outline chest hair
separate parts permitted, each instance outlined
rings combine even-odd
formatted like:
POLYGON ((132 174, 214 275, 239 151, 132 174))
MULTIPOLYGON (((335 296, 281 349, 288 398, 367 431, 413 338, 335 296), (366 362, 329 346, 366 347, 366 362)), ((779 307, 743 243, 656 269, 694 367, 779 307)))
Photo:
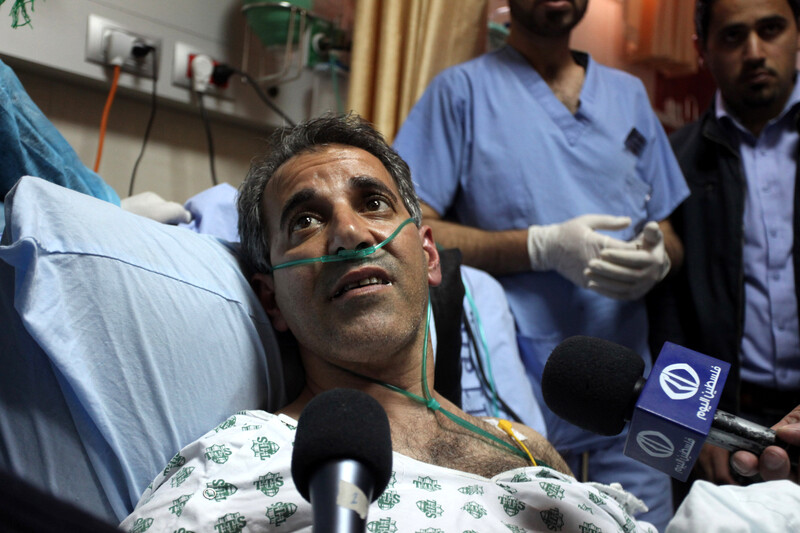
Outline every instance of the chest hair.
MULTIPOLYGON (((392 440, 394 450, 421 461, 456 470, 468 472, 488 478, 512 469, 530 465, 529 461, 520 457, 505 447, 457 425, 438 414, 435 423, 428 422, 422 425, 414 424, 392 424, 392 440)), ((472 421, 480 423, 481 427, 502 439, 511 442, 509 437, 504 437, 496 430, 476 420, 472 421)))

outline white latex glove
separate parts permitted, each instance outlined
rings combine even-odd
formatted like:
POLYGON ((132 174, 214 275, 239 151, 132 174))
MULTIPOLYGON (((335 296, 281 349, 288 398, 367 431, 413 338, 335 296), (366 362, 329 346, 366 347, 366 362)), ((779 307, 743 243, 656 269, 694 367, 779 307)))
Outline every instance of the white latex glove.
POLYGON ((635 245, 635 249, 607 249, 600 252, 599 257, 590 261, 586 274, 589 288, 608 297, 624 300, 635 300, 644 296, 652 287, 666 276, 671 266, 670 260, 665 248, 663 235, 656 221, 646 223, 643 231, 630 243, 635 245))
POLYGON ((545 225, 534 225, 529 227, 527 244, 532 269, 538 271, 555 270, 575 284, 581 287, 587 287, 588 279, 586 275, 590 260, 599 256, 602 250, 609 248, 636 248, 630 243, 619 240, 600 233, 594 230, 618 230, 626 228, 631 222, 630 217, 591 214, 576 217, 559 224, 545 225))
POLYGON ((162 223, 175 225, 181 223, 186 223, 190 222, 192 218, 191 213, 178 203, 165 200, 155 193, 147 191, 121 200, 121 207, 127 211, 155 220, 162 223))

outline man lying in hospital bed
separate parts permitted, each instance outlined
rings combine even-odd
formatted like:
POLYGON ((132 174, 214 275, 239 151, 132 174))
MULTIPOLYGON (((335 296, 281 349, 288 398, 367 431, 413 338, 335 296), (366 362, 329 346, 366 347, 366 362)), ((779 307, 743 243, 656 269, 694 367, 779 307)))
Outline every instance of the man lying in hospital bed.
POLYGON ((241 271, 234 248, 218 239, 182 230, 127 213, 111 205, 40 180, 26 178, 9 199, 8 227, 0 249, 0 322, 4 324, 0 347, 4 371, 0 375, 0 465, 113 523, 128 514, 143 489, 176 451, 236 410, 255 407, 274 410, 287 402, 284 365, 272 330, 241 271))
MULTIPOLYGON (((241 270, 235 248, 236 228, 232 186, 220 186, 188 201, 185 208, 147 195, 121 201, 111 187, 82 164, 73 150, 30 99, 11 70, 0 61, 0 196, 8 210, 0 225, 9 224, 0 251, 0 364, 0 466, 115 524, 129 513, 148 483, 177 450, 236 411, 249 408, 278 409, 291 397, 284 376, 296 374, 284 365, 274 333, 241 270), (185 219, 190 209, 194 215, 188 231, 131 214, 138 213, 166 223, 185 219), (24 174, 38 174, 46 179, 25 178, 10 196, 5 195, 24 174)), ((510 388, 525 381, 517 359, 511 317, 502 298, 482 315, 497 382, 510 388)), ((475 369, 479 367, 475 343, 465 343, 464 398, 475 413, 496 411, 475 369)), ((534 398, 523 388, 511 395, 500 394, 527 423, 544 431, 534 398)), ((493 280, 481 273, 464 269, 464 276, 479 306, 503 293, 493 280)), ((460 326, 456 342, 460 353, 460 326)))
MULTIPOLYGON (((285 372, 274 333, 240 268, 234 246, 212 236, 203 235, 127 213, 113 205, 35 178, 24 178, 7 202, 8 227, 0 249, 0 351, 4 370, 0 376, 0 468, 8 469, 107 519, 120 520, 129 513, 148 483, 178 449, 228 417, 229 413, 248 408, 275 410, 287 402, 285 372)), ((508 384, 525 377, 520 366, 504 361, 513 352, 513 326, 507 310, 494 306, 499 312, 483 313, 497 383, 508 384)), ((475 411, 493 413, 475 372, 464 372, 464 395, 475 411)), ((492 297, 496 287, 476 272, 465 273, 478 303, 492 297)), ((535 424, 536 403, 517 393, 504 399, 535 424)), ((475 346, 468 344, 464 353, 467 371, 474 365, 475 346)))

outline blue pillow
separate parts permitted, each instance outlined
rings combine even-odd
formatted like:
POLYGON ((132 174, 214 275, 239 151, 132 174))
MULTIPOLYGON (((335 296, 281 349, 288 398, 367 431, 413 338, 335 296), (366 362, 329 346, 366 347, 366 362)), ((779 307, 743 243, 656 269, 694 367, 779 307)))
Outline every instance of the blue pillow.
POLYGON ((0 245, 0 449, 0 466, 107 520, 117 522, 128 515, 149 483, 180 448, 197 438, 238 410, 258 408, 272 410, 284 405, 283 369, 270 323, 240 269, 235 246, 215 238, 136 216, 108 203, 36 178, 24 177, 5 199, 6 226, 0 245))
POLYGON ((236 208, 237 189, 227 183, 222 183, 203 191, 188 199, 183 207, 192 214, 192 220, 187 223, 180 223, 179 227, 184 227, 197 233, 208 234, 230 242, 239 242, 238 227, 238 214, 236 208))

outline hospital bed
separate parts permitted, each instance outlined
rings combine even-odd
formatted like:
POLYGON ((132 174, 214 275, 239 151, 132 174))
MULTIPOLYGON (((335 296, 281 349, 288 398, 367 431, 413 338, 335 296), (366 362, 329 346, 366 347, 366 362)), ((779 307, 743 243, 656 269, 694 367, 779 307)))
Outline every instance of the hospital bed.
MULTIPOLYGON (((276 334, 251 288, 238 258, 232 188, 228 184, 205 192, 185 204, 195 219, 184 227, 171 226, 122 210, 115 192, 81 164, 74 152, 29 98, 11 71, 0 62, 0 142, 0 207, 4 207, 0 245, 0 471, 6 471, 114 525, 130 513, 146 487, 180 449, 239 410, 258 408, 272 411, 280 408, 299 391, 303 377, 290 338, 276 334), (18 179, 28 172, 43 176, 18 179)), ((455 265, 453 288, 464 281, 477 305, 466 309, 472 332, 486 331, 485 347, 470 341, 457 320, 453 356, 445 373, 462 376, 454 390, 463 392, 464 408, 478 415, 497 414, 481 410, 487 392, 485 363, 494 363, 494 380, 515 393, 505 398, 528 425, 544 432, 544 426, 516 350, 513 322, 500 285, 484 273, 455 265)), ((445 331, 443 323, 434 325, 433 332, 445 331)), ((453 305, 461 308, 461 292, 453 305)))
MULTIPOLYGON (((275 334, 240 265, 235 244, 193 228, 169 226, 125 211, 116 205, 34 177, 23 177, 5 199, 6 225, 0 245, 0 453, 0 467, 114 524, 128 515, 149 483, 181 448, 241 409, 277 410, 298 392, 303 375, 289 341, 275 334)), ((472 329, 487 331, 495 382, 516 393, 505 398, 528 424, 545 430, 516 351, 513 322, 498 283, 487 275, 462 266, 461 275, 472 292, 472 299, 486 310, 479 325, 472 315, 472 329)), ((475 344, 462 339, 463 330, 457 322, 456 356, 445 359, 465 369, 451 367, 446 373, 461 376, 455 388, 476 415, 494 415, 479 410, 486 389, 476 368, 485 358, 476 359, 475 344)))

